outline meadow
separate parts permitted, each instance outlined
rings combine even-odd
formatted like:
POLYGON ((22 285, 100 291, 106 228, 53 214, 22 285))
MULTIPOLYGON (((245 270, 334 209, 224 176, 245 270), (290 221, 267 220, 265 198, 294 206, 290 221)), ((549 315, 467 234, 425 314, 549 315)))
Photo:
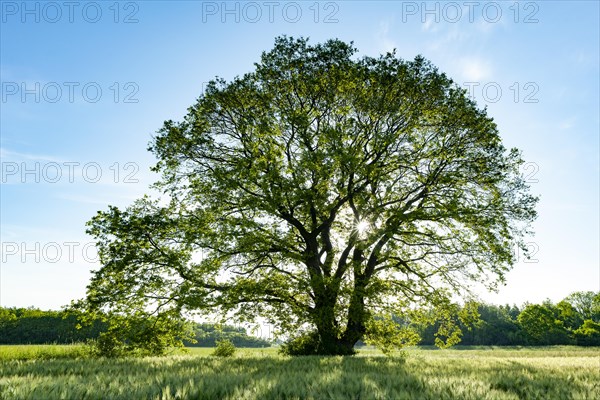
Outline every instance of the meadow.
POLYGON ((374 350, 361 350, 356 357, 285 357, 277 354, 276 349, 239 349, 233 358, 221 358, 210 356, 212 349, 194 348, 187 353, 160 357, 110 359, 88 358, 84 346, 0 346, 0 399, 236 399, 523 399, 600 399, 600 349, 564 346, 540 348, 457 347, 452 349, 412 348, 389 358, 374 350))

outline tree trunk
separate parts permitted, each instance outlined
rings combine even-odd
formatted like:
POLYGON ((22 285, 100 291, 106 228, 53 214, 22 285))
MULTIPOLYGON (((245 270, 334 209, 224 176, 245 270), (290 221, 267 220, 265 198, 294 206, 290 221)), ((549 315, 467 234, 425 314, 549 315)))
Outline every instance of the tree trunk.
MULTIPOLYGON (((348 324, 343 334, 336 320, 335 309, 339 292, 339 284, 325 283, 319 267, 318 251, 310 251, 307 260, 307 265, 311 278, 311 283, 315 297, 315 304, 313 320, 317 330, 317 336, 312 349, 305 349, 307 354, 332 355, 355 355, 354 346, 357 341, 361 339, 365 331, 365 318, 364 295, 365 279, 359 275, 355 275, 355 285, 348 312, 348 324)), ((362 253, 358 252, 353 257, 360 259, 362 253)))
POLYGON ((316 298, 314 322, 317 329, 318 339, 314 345, 316 347, 314 350, 316 354, 323 355, 349 355, 354 354, 353 345, 357 342, 349 343, 343 340, 340 336, 340 330, 335 315, 335 306, 337 299, 337 292, 331 288, 327 288, 316 298))
POLYGON ((360 276, 355 276, 355 281, 354 288, 348 309, 347 325, 344 333, 342 337, 342 342, 347 346, 354 346, 358 340, 362 338, 366 331, 365 325, 367 317, 367 313, 365 309, 364 298, 364 290, 366 285, 363 278, 360 276))
POLYGON ((342 333, 336 321, 334 309, 337 296, 335 294, 328 291, 318 298, 315 309, 317 310, 314 321, 317 328, 318 339, 314 346, 317 346, 314 350, 316 354, 323 355, 351 355, 355 354, 354 347, 357 341, 361 339, 365 332, 366 313, 364 303, 364 286, 362 280, 355 289, 351 299, 348 311, 348 322, 345 331, 342 333))

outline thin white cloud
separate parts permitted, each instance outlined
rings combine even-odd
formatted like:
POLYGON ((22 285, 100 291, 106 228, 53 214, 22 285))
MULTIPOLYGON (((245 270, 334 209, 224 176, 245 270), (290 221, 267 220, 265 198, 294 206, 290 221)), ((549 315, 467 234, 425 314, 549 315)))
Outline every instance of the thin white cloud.
POLYGON ((581 49, 574 52, 573 57, 576 66, 586 68, 598 68, 599 64, 598 59, 598 53, 592 53, 581 49))
POLYGON ((427 32, 433 36, 427 42, 427 46, 430 51, 439 52, 437 51, 446 52, 450 48, 460 45, 471 37, 467 29, 462 29, 458 24, 448 25, 443 25, 439 23, 435 23, 434 28, 429 29, 427 32))
POLYGON ((84 160, 70 159, 42 154, 18 152, 10 150, 5 147, 0 147, 0 158, 2 162, 1 180, 3 184, 19 184, 32 183, 80 185, 97 184, 107 186, 147 187, 157 179, 158 175, 150 171, 147 165, 136 162, 116 160, 84 160))
POLYGON ((127 205, 130 203, 143 196, 143 191, 137 190, 128 195, 117 194, 113 194, 109 197, 99 197, 86 195, 72 194, 61 193, 54 197, 59 199, 79 203, 100 205, 106 207, 109 205, 119 205, 123 204, 127 205))
POLYGON ((82 195, 69 194, 61 193, 54 197, 59 199, 79 203, 89 204, 93 204, 100 205, 106 207, 110 204, 113 204, 115 199, 110 200, 97 197, 82 195))
POLYGON ((0 156, 3 162, 13 161, 14 162, 29 160, 41 161, 62 163, 67 161, 53 156, 39 154, 16 152, 0 146, 0 156))
POLYGON ((52 238, 68 236, 68 232, 64 230, 50 227, 45 227, 25 225, 19 225, 3 223, 0 230, 3 242, 12 241, 39 240, 48 238, 52 238))
POLYGON ((383 21, 379 23, 379 28, 376 34, 376 39, 378 43, 379 47, 379 51, 384 52, 391 52, 398 47, 395 41, 391 38, 389 34, 390 30, 390 21, 383 21))
POLYGON ((559 123, 558 128, 561 130, 567 130, 571 129, 574 125, 576 121, 576 119, 575 117, 571 117, 563 120, 559 123))
POLYGON ((426 19, 424 23, 422 23, 421 28, 422 31, 427 32, 436 32, 440 29, 438 27, 439 25, 438 24, 434 24, 434 20, 432 19, 426 19))
POLYGON ((466 81, 471 82, 480 82, 483 80, 491 78, 493 73, 493 69, 489 62, 479 57, 465 57, 459 59, 458 64, 459 73, 462 78, 466 81))

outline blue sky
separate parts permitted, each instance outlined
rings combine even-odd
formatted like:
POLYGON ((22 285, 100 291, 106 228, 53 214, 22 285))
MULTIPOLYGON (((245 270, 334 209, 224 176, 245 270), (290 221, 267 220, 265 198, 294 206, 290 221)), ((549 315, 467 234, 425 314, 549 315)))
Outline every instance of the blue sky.
POLYGON ((42 2, 0 1, 0 76, 1 236, 0 305, 5 306, 31 306, 54 309, 84 295, 91 269, 98 268, 90 237, 85 236, 85 222, 110 204, 124 207, 143 194, 156 178, 149 170, 156 160, 145 150, 153 133, 168 119, 179 120, 202 91, 204 83, 218 75, 228 80, 251 70, 262 52, 271 48, 276 35, 309 36, 314 43, 334 37, 353 42, 362 55, 373 56, 396 48, 399 56, 408 60, 422 54, 458 83, 466 87, 496 121, 506 146, 522 148, 526 163, 523 172, 531 182, 532 191, 542 197, 530 247, 535 251, 532 262, 519 261, 498 294, 481 293, 482 299, 496 303, 538 302, 548 298, 556 302, 575 290, 600 290, 599 231, 599 91, 599 5, 598 1, 416 2, 405 1, 263 2, 138 1, 134 2, 42 2))

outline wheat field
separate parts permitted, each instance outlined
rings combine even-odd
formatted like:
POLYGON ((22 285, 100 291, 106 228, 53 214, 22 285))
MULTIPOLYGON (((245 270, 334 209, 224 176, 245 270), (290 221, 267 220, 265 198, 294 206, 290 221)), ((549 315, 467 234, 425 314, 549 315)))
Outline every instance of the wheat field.
POLYGON ((240 349, 233 358, 218 358, 210 355, 212 349, 191 349, 188 353, 159 357, 110 359, 96 359, 88 357, 83 346, 0 346, 0 399, 233 399, 459 399, 600 399, 600 348, 554 347, 538 348, 459 348, 444 350, 413 348, 389 358, 374 350, 362 350, 356 357, 285 357, 277 354, 276 349, 240 349))

